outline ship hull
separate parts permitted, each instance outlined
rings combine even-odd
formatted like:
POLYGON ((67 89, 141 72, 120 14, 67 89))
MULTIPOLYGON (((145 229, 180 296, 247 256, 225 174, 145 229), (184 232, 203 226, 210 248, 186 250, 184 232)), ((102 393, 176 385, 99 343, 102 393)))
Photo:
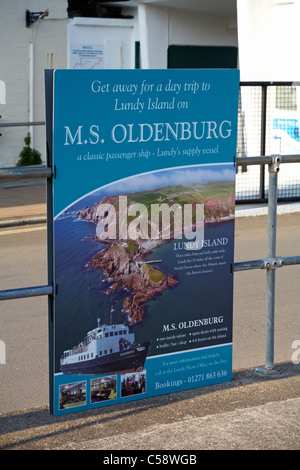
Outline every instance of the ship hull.
POLYGON ((145 361, 150 349, 150 341, 135 345, 133 347, 127 350, 107 355, 84 361, 68 364, 61 364, 61 371, 63 374, 86 375, 95 375, 132 372, 143 369, 145 361))

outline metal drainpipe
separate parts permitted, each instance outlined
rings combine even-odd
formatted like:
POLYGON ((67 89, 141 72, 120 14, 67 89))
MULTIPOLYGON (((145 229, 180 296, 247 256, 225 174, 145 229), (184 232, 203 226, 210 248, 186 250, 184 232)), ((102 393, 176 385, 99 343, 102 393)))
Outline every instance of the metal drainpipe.
POLYGON ((147 5, 143 4, 138 4, 138 13, 140 33, 140 41, 141 63, 141 67, 144 69, 150 69, 149 44, 148 24, 147 21, 147 5))
MULTIPOLYGON (((33 97, 34 85, 34 32, 32 28, 30 28, 29 33, 29 108, 28 112, 29 118, 29 122, 33 122, 33 107, 34 101, 33 97)), ((31 138, 31 145, 32 149, 34 147, 34 143, 33 126, 29 126, 29 131, 31 138)))

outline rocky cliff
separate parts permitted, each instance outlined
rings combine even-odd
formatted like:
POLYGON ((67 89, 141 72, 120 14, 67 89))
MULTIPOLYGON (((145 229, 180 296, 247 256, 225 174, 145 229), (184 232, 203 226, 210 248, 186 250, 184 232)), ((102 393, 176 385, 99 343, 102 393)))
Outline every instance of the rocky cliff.
POLYGON ((95 268, 99 269, 112 281, 112 286, 107 290, 108 295, 118 287, 126 290, 128 294, 123 303, 123 310, 127 313, 130 324, 135 324, 141 321, 143 317, 144 311, 143 305, 155 295, 169 287, 173 287, 177 282, 173 276, 165 274, 161 271, 148 264, 144 259, 147 252, 139 247, 134 241, 130 240, 122 243, 114 243, 108 249, 97 254, 89 263, 90 269, 95 268))

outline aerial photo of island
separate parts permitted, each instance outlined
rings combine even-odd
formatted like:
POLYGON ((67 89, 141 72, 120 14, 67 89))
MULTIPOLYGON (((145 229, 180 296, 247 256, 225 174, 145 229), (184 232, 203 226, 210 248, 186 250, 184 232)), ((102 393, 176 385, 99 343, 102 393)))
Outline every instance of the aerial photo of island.
MULTIPOLYGON (((186 298, 192 302, 189 306, 190 318, 199 318, 199 308, 193 298, 201 295, 202 308, 208 310, 214 302, 214 297, 210 292, 211 280, 204 281, 197 289, 174 269, 174 239, 180 235, 181 241, 185 240, 183 230, 179 233, 175 216, 170 210, 168 226, 161 219, 154 221, 151 217, 151 209, 154 205, 182 208, 189 204, 194 208, 198 205, 204 205, 204 226, 205 238, 215 239, 222 236, 226 226, 231 238, 235 207, 234 192, 234 170, 232 165, 200 165, 193 168, 180 168, 158 171, 128 178, 124 181, 111 183, 88 194, 64 210, 55 220, 56 261, 56 279, 58 284, 56 334, 60 353, 81 341, 87 330, 93 328, 98 317, 109 320, 111 305, 115 306, 113 322, 127 323, 130 328, 134 327, 139 342, 150 339, 162 329, 161 323, 182 317, 187 311, 186 298), (142 330, 146 311, 157 312, 158 316, 148 315, 147 329, 142 330), (134 239, 130 237, 130 228, 133 224, 141 234, 134 239), (173 294, 159 305, 158 299, 168 291, 173 294), (133 207, 139 208, 135 215, 130 215, 133 207), (63 334, 67 327, 69 336, 63 334), (167 227, 169 236, 164 236, 167 227)), ((189 229, 192 233, 196 226, 196 211, 193 211, 189 229)), ((222 288, 227 296, 227 288, 224 281, 222 288)), ((231 253, 228 247, 229 258, 231 253)))
MULTIPOLYGON (((128 295, 124 301, 123 308, 127 312, 129 321, 133 324, 142 320, 144 311, 143 305, 155 295, 164 290, 177 284, 177 280, 173 275, 165 273, 156 267, 152 266, 151 261, 146 261, 147 254, 167 239, 174 239, 174 217, 170 216, 170 237, 163 238, 163 233, 166 227, 159 221, 160 226, 156 228, 156 239, 151 239, 149 232, 147 238, 129 239, 120 239, 116 229, 116 239, 104 238, 100 237, 109 223, 114 224, 118 227, 121 216, 119 209, 119 195, 105 197, 95 203, 91 208, 85 207, 81 210, 76 212, 76 216, 85 220, 92 222, 101 227, 101 231, 94 239, 108 243, 107 249, 102 250, 90 260, 89 267, 101 270, 111 282, 108 293, 114 291, 118 286, 127 291, 128 295), (111 207, 113 211, 107 210, 103 211, 103 207, 111 207)), ((151 217, 151 206, 166 204, 170 206, 177 204, 183 209, 185 204, 204 204, 204 223, 210 224, 232 219, 234 215, 234 185, 232 181, 212 181, 214 182, 174 185, 133 193, 127 195, 127 207, 123 210, 127 210, 134 204, 141 204, 147 208, 147 214, 151 217)), ((190 230, 195 229, 195 211, 190 230)), ((128 227, 134 217, 126 216, 128 227)), ((149 228, 154 220, 148 220, 149 228)))

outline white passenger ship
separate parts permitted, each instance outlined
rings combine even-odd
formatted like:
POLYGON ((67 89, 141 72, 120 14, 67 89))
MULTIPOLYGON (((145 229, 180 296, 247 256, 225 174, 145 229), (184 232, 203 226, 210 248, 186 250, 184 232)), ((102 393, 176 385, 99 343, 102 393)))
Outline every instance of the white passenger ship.
POLYGON ((99 375, 105 373, 120 373, 131 372, 143 369, 146 358, 150 350, 151 341, 149 341, 138 344, 134 343, 134 334, 129 333, 129 328, 122 324, 101 325, 98 318, 98 327, 88 332, 86 337, 83 342, 69 350, 66 350, 61 357, 60 364, 61 371, 65 374, 76 374, 99 375))

